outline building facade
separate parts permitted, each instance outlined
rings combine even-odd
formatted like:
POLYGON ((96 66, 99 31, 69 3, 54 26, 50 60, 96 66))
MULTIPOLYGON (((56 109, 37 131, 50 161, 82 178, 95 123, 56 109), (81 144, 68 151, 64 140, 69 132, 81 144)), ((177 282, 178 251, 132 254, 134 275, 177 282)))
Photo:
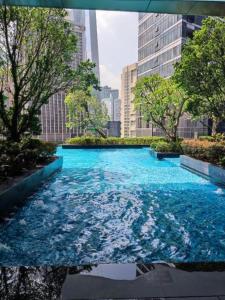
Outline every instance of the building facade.
POLYGON ((115 121, 119 122, 120 120, 120 107, 119 90, 115 89, 110 88, 112 87, 106 86, 101 87, 100 93, 99 91, 100 99, 105 104, 107 108, 110 121, 115 121))
MULTIPOLYGON (((41 134, 40 138, 46 141, 59 142, 64 142, 68 138, 81 135, 83 133, 81 128, 68 129, 66 126, 67 118, 67 108, 65 104, 65 92, 60 92, 50 97, 48 104, 42 106, 40 119, 41 119, 42 134, 41 134)), ((72 23, 75 33, 77 37, 77 51, 74 55, 73 59, 70 63, 75 70, 80 63, 80 62, 86 60, 87 57, 86 52, 86 27, 85 10, 79 10, 69 9, 68 12, 68 20, 72 23)), ((96 64, 95 72, 99 79, 98 49, 97 35, 97 28, 93 27, 98 25, 96 25, 96 15, 92 12, 90 15, 90 27, 92 28, 91 37, 91 46, 92 58, 96 64)))
MULTIPOLYGON (((63 142, 68 138, 82 134, 81 128, 70 129, 66 127, 67 117, 67 108, 65 104, 65 93, 62 91, 52 96, 49 100, 48 104, 43 105, 41 109, 41 119, 42 133, 40 138, 46 141, 59 142, 63 142)), ((86 49, 85 26, 85 11, 81 10, 68 10, 68 20, 72 23, 75 33, 77 37, 77 50, 71 63, 72 67, 76 69, 80 62, 86 59, 86 49)))
POLYGON ((108 113, 109 119, 106 130, 107 136, 120 137, 121 132, 120 111, 120 106, 119 91, 108 86, 103 86, 101 89, 100 94, 99 92, 100 101, 105 104, 108 113))
POLYGON ((136 114, 137 114, 134 108, 133 100, 133 96, 132 89, 135 85, 137 80, 137 72, 138 64, 134 63, 123 68, 121 78, 121 136, 124 137, 136 136, 136 114))
POLYGON ((138 41, 138 76, 145 76, 157 73, 166 78, 171 76, 173 72, 175 63, 180 60, 182 48, 182 46, 188 38, 192 37, 194 31, 200 29, 203 17, 197 16, 191 16, 173 15, 152 13, 150 14, 141 14, 139 16, 138 41))
MULTIPOLYGON (((170 77, 174 71, 174 64, 180 60, 182 53, 182 46, 188 38, 192 37, 194 31, 200 29, 203 17, 199 16, 193 16, 173 15, 153 13, 147 14, 141 13, 139 14, 138 47, 138 77, 149 76, 157 73, 166 78, 170 77)), ((208 128, 200 122, 192 122, 190 118, 186 115, 181 118, 179 126, 178 133, 181 137, 192 138, 196 132, 200 135, 207 134, 208 128)), ((138 115, 136 122, 136 136, 149 135, 157 135, 161 134, 160 130, 145 122, 140 114, 138 115)))

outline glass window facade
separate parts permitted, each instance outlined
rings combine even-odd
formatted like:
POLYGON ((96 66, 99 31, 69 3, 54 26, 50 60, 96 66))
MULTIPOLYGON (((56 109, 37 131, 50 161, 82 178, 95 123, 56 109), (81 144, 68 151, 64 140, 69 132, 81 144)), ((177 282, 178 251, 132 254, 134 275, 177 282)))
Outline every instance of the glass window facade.
MULTIPOLYGON (((138 48, 138 77, 147 76, 154 74, 160 74, 162 77, 167 78, 173 74, 174 70, 174 64, 180 60, 182 53, 182 46, 186 39, 192 37, 194 31, 200 28, 203 17, 199 16, 170 15, 166 14, 158 14, 153 13, 149 14, 139 14, 138 48)), ((196 123, 191 121, 187 116, 181 118, 179 126, 179 136, 189 138, 194 136, 194 132, 201 134, 207 133, 207 127, 204 127, 201 122, 196 123)), ((151 124, 145 122, 139 113, 137 120, 137 127, 136 134, 137 136, 144 135, 162 135, 162 132, 158 128, 154 128, 151 124)))

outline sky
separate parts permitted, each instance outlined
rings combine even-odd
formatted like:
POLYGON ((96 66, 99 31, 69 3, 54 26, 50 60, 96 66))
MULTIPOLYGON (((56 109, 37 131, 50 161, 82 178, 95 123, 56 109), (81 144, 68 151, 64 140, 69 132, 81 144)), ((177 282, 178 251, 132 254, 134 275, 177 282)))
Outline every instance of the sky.
POLYGON ((101 84, 102 86, 107 85, 113 88, 120 89, 120 79, 123 67, 129 64, 135 63, 137 60, 138 24, 138 17, 137 13, 123 12, 97 11, 97 18, 98 40, 99 50, 100 70, 101 84))

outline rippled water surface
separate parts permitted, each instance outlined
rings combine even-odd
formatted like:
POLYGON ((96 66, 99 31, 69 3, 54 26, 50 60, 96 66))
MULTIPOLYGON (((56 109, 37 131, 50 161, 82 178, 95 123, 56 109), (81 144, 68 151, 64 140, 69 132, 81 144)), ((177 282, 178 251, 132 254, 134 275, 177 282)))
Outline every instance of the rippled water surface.
POLYGON ((149 262, 161 260, 172 261, 216 261, 225 260, 225 191, 200 177, 180 168, 178 159, 171 159, 159 161, 150 156, 147 148, 140 149, 124 149, 58 150, 59 154, 64 156, 63 170, 54 176, 47 182, 39 190, 15 216, 0 225, 0 265, 68 265, 107 262, 129 262, 140 261, 149 262))

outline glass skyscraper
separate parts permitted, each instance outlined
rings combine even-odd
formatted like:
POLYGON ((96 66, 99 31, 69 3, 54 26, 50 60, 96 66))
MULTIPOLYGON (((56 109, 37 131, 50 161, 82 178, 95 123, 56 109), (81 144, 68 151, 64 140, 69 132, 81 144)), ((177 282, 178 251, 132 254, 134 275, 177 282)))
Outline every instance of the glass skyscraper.
POLYGON ((198 16, 185 16, 179 15, 157 14, 154 13, 150 14, 144 14, 142 12, 139 16, 138 48, 138 77, 158 73, 163 77, 168 77, 172 75, 174 64, 180 59, 181 55, 182 46, 185 42, 187 38, 192 38, 193 32, 201 27, 202 17, 198 16))
MULTIPOLYGON (((182 53, 182 47, 188 38, 192 37, 194 31, 200 29, 203 17, 199 16, 195 16, 173 15, 153 13, 148 14, 144 13, 139 13, 138 44, 138 77, 147 76, 158 73, 163 77, 166 78, 170 77, 174 71, 174 64, 180 60, 182 53)), ((193 137, 196 132, 201 135, 207 133, 207 126, 205 126, 200 122, 192 122, 187 115, 181 118, 178 131, 180 136, 188 138, 193 137)), ((136 136, 147 135, 158 135, 162 133, 150 124, 145 122, 144 121, 140 114, 136 122, 136 136)))

